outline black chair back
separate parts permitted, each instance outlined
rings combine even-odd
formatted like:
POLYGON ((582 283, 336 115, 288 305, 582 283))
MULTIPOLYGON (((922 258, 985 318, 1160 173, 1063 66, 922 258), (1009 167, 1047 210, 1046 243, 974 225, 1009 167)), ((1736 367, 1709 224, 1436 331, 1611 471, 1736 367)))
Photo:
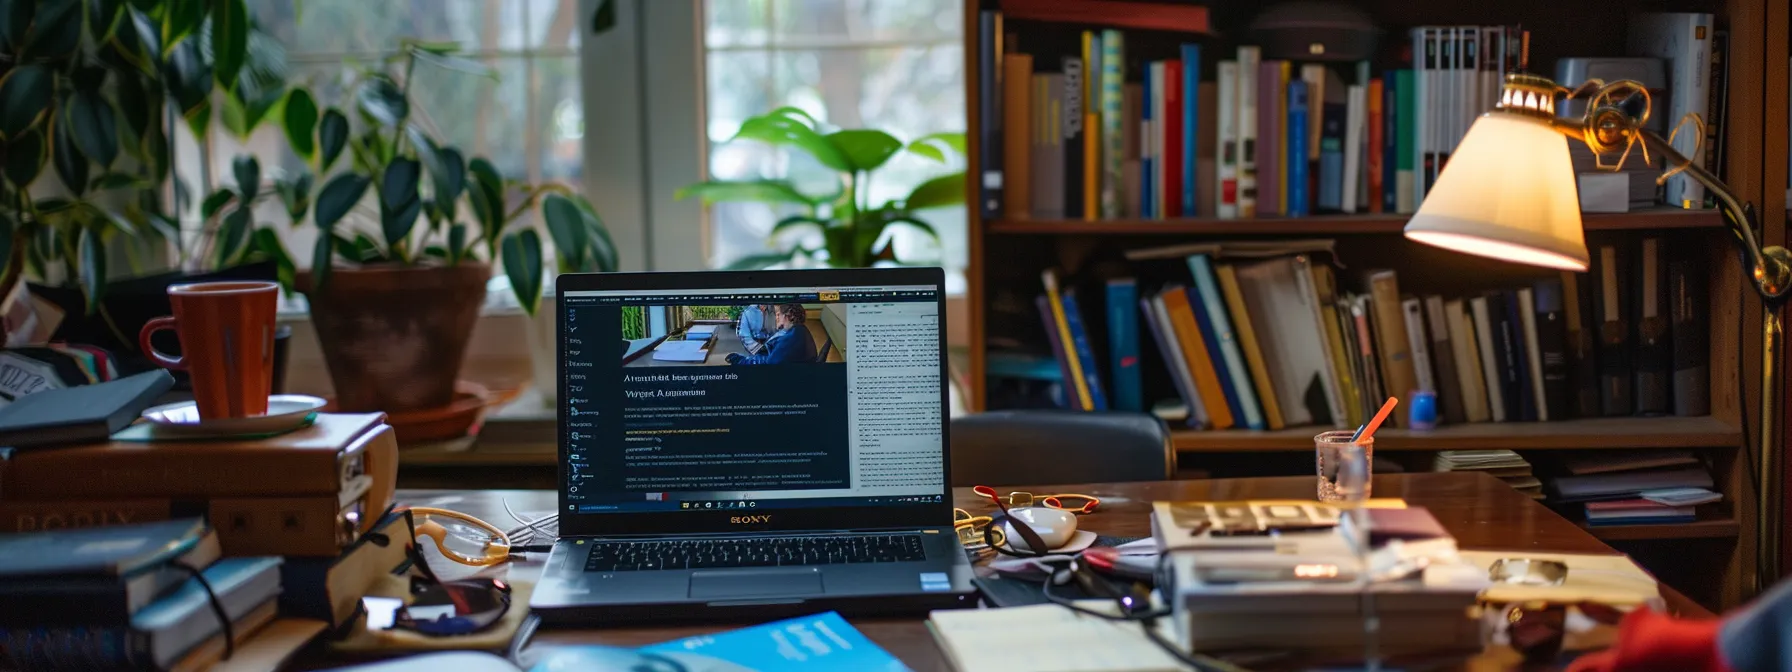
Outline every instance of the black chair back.
POLYGON ((1145 413, 1021 410, 989 412, 952 419, 950 425, 951 475, 954 487, 979 485, 1000 486, 1167 480, 1175 478, 1176 456, 1168 427, 1159 418, 1145 413))

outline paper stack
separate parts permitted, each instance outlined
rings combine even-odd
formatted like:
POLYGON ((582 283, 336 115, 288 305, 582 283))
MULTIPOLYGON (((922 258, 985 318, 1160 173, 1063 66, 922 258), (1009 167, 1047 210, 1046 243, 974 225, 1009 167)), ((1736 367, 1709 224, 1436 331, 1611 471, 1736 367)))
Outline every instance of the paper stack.
POLYGON ((655 347, 652 359, 660 361, 691 362, 705 362, 708 356, 707 341, 701 340, 684 340, 680 341, 664 341, 655 347))
POLYGON ((1711 490, 1714 483, 1708 470, 1693 452, 1682 450, 1587 453, 1567 456, 1561 459, 1562 475, 1549 479, 1553 500, 1559 503, 1584 503, 1587 523, 1592 526, 1651 524, 1692 522, 1697 519, 1695 506, 1720 501, 1723 495, 1711 490))
POLYGON ((1538 500, 1543 499, 1542 482, 1534 475, 1531 464, 1511 450, 1460 450, 1456 451, 1440 451, 1434 459, 1433 470, 1438 472, 1461 471, 1483 471, 1509 484, 1516 490, 1538 500))

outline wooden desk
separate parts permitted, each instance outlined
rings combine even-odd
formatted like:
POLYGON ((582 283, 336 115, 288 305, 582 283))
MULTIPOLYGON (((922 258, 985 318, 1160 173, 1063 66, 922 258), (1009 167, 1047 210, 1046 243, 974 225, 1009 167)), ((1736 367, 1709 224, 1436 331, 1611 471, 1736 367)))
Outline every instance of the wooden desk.
MULTIPOLYGON (((1480 473, 1421 473, 1376 476, 1372 495, 1402 498, 1414 506, 1426 506, 1464 548, 1512 549, 1572 553, 1616 553, 1584 530, 1491 477, 1480 473)), ((1148 511, 1153 500, 1311 499, 1316 491, 1313 477, 1264 478, 1001 488, 1039 493, 1074 492, 1102 498, 1100 511, 1082 518, 1080 528, 1117 536, 1149 536, 1148 511)), ((400 502, 447 507, 473 514, 505 529, 515 524, 503 509, 505 503, 520 514, 555 510, 553 491, 434 491, 400 490, 400 502)), ((901 619, 853 619, 853 623, 871 639, 918 671, 950 669, 920 618, 901 619)), ((712 625, 591 630, 543 630, 537 641, 637 646, 725 630, 738 626, 712 625)), ((1660 589, 1672 611, 1687 616, 1709 616, 1710 612, 1664 584, 1660 589)), ((963 488, 954 490, 957 505, 975 513, 993 508, 963 488)), ((513 579, 532 581, 540 573, 538 561, 512 565, 513 579)))
POLYGON ((708 348, 708 354, 705 360, 700 362, 654 360, 650 351, 625 364, 625 368, 670 367, 711 366, 728 366, 726 359, 728 354, 748 354, 734 324, 716 324, 714 335, 708 348))

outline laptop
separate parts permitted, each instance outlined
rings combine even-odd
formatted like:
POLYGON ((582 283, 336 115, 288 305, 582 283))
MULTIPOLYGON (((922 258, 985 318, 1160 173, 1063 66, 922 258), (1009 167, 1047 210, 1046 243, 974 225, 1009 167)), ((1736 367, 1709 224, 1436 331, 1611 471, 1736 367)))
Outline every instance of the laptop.
POLYGON ((755 620, 832 610, 851 615, 898 614, 974 605, 973 571, 954 533, 948 457, 944 276, 937 267, 845 270, 583 274, 559 276, 559 535, 529 605, 545 622, 583 624, 648 620, 755 620), (757 306, 772 333, 758 353, 747 353, 736 330, 748 306, 757 306))

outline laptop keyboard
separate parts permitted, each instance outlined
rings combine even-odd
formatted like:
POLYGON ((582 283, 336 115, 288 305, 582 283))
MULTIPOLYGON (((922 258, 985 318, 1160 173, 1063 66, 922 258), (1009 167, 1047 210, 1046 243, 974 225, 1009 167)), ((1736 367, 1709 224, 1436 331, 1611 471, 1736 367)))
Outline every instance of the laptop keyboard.
POLYGON ((600 572, 786 566, 922 561, 926 558, 920 534, 883 534, 846 536, 804 536, 738 539, 708 539, 619 542, 592 542, 585 570, 600 572))

